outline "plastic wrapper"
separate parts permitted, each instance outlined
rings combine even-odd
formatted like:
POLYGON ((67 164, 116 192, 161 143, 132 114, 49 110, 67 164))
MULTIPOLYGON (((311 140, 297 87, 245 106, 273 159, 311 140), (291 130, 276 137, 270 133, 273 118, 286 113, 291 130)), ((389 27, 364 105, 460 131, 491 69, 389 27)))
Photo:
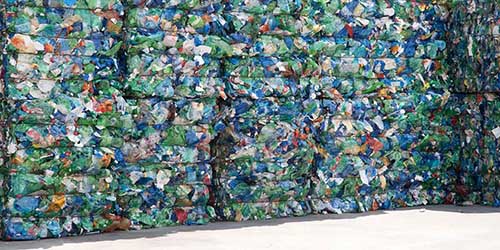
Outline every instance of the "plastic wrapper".
POLYGON ((450 31, 455 34, 465 31, 468 31, 467 36, 479 36, 489 34, 496 31, 495 28, 495 21, 499 16, 498 3, 495 1, 477 1, 473 0, 469 1, 459 0, 461 1, 454 1, 450 2, 450 7, 454 9, 450 14, 448 22, 450 26, 450 31), (459 25, 460 21, 462 25, 459 25))
POLYGON ((339 153, 344 153, 344 151, 351 154, 362 154, 368 156, 374 156, 388 154, 400 149, 405 150, 411 150, 413 149, 426 152, 431 152, 448 151, 452 149, 454 145, 449 144, 458 144, 458 138, 454 138, 451 134, 451 132, 447 134, 442 134, 438 131, 427 131, 427 133, 417 134, 401 134, 383 135, 379 137, 372 137, 369 135, 346 137, 324 136, 320 137, 320 142, 322 142, 322 148, 328 152, 332 152, 335 157, 339 153))
MULTIPOLYGON (((6 104, 5 103, 5 98, 7 93, 7 89, 5 81, 5 71, 3 66, 4 60, 4 53, 3 49, 5 45, 5 40, 3 36, 4 34, 4 22, 3 18, 4 18, 3 14, 0 14, 0 64, 2 65, 0 68, 0 124, 5 125, 7 119, 5 109, 6 104)), ((5 164, 6 134, 4 129, 0 133, 0 166, 3 166, 5 164)), ((4 175, 0 174, 0 189, 2 189, 3 180, 3 176, 4 175)), ((2 1, 0 1, 0 12, 4 13, 3 12, 4 5, 2 1)), ((3 203, 2 198, 3 195, 0 194, 0 203, 4 204, 3 203)), ((0 209, 2 209, 3 205, 0 205, 0 209)))
POLYGON ((288 160, 287 162, 260 162, 256 161, 251 158, 241 158, 236 160, 219 164, 215 171, 219 177, 217 180, 218 187, 214 191, 217 198, 216 206, 218 210, 218 215, 224 219, 238 221, 245 220, 264 219, 293 216, 300 216, 305 215, 311 212, 307 198, 310 190, 309 175, 312 166, 312 162, 300 158, 288 160))
POLYGON ((269 96, 260 98, 254 96, 254 100, 250 95, 250 98, 236 98, 229 100, 230 106, 226 107, 221 111, 230 119, 240 120, 244 119, 268 121, 273 120, 290 122, 302 127, 305 119, 305 116, 319 112, 320 103, 314 100, 310 100, 298 98, 292 96, 284 97, 273 97, 269 96))
POLYGON ((153 145, 146 143, 143 140, 138 143, 132 143, 126 142, 118 152, 123 155, 123 161, 120 160, 120 163, 124 162, 125 164, 138 162, 141 163, 158 163, 162 162, 171 163, 183 163, 206 162, 210 161, 212 158, 210 154, 210 145, 176 146, 165 145, 161 144, 157 145, 153 145))
MULTIPOLYGON (((4 239, 13 240, 19 240, 76 235, 98 231, 115 230, 109 227, 121 221, 115 215, 117 205, 115 193, 111 193, 118 188, 118 184, 108 169, 95 169, 87 173, 88 175, 77 174, 71 175, 56 174, 47 168, 42 175, 23 173, 14 168, 8 176, 5 183, 6 195, 3 224, 4 230, 3 235, 4 239), (46 232, 49 225, 52 231, 46 232)), ((120 229, 128 229, 128 222, 121 225, 120 229)))
POLYGON ((312 211, 307 200, 310 189, 309 177, 312 170, 315 147, 308 121, 319 112, 319 103, 305 99, 305 89, 299 88, 297 80, 284 78, 246 78, 232 77, 227 83, 229 87, 229 95, 226 106, 220 111, 224 116, 224 128, 216 139, 214 151, 216 159, 214 163, 215 186, 212 191, 216 197, 215 205, 218 216, 224 219, 235 221, 306 215, 312 211))
MULTIPOLYGON (((443 36, 445 29, 446 22, 442 20, 425 20, 415 24, 416 17, 411 18, 383 17, 355 17, 347 15, 343 16, 334 13, 322 12, 314 12, 297 15, 259 14, 237 11, 221 11, 217 5, 211 5, 200 9, 189 10, 186 14, 175 8, 142 8, 132 9, 131 14, 127 18, 131 28, 143 29, 152 32, 160 30, 174 32, 180 31, 188 33, 207 34, 216 34, 226 36, 237 40, 254 37, 259 34, 271 35, 325 37, 367 39, 372 39, 390 41, 407 41, 420 43, 437 36, 443 36)), ((414 6, 423 9, 427 7, 414 6)))
MULTIPOLYGON (((453 151, 459 143, 459 138, 441 135, 437 132, 430 131, 428 135, 423 134, 419 136, 413 135, 392 135, 388 137, 370 137, 369 135, 361 137, 344 137, 323 139, 321 145, 317 147, 319 153, 315 159, 316 173, 319 182, 315 182, 319 188, 324 185, 331 186, 336 186, 342 183, 347 178, 354 178, 358 182, 368 185, 373 178, 378 178, 387 171, 393 170, 393 175, 403 171, 417 179, 419 184, 413 188, 420 190, 428 183, 432 182, 434 178, 439 178, 437 184, 429 185, 429 189, 437 191, 450 191, 447 185, 453 182, 449 178, 455 178, 455 165, 458 160, 459 152, 453 151)), ((383 185, 384 189, 387 184, 385 179, 376 185, 383 185)), ((328 196, 331 192, 322 190, 321 195, 328 196)), ((365 190, 365 195, 371 195, 373 190, 365 190)), ((396 185, 406 185, 398 183, 398 179, 394 179, 396 185)), ((423 204, 429 201, 423 200, 423 204)))
POLYGON ((454 11, 450 13, 450 21, 457 20, 464 20, 464 21, 478 18, 485 19, 491 19, 494 15, 497 10, 496 9, 497 3, 494 1, 467 0, 466 0, 455 0, 450 2, 450 7, 454 7, 454 11))
POLYGON ((392 78, 374 79, 335 77, 303 77, 299 79, 287 78, 274 78, 276 77, 264 78, 229 77, 226 83, 225 93, 231 98, 245 97, 257 100, 266 97, 287 97, 296 96, 296 98, 311 98, 331 100, 335 102, 340 102, 345 99, 354 98, 360 99, 365 98, 370 98, 375 99, 377 95, 381 99, 392 99, 391 95, 399 95, 410 96, 404 92, 412 92, 416 101, 419 95, 423 102, 426 97, 422 94, 414 95, 416 93, 430 91, 429 99, 433 100, 432 103, 436 103, 438 99, 445 97, 442 91, 448 88, 447 83, 445 79, 446 75, 432 76, 428 76, 420 74, 414 75, 405 75, 392 78))
POLYGON ((39 148, 65 147, 104 146, 119 146, 123 144, 123 139, 122 132, 117 129, 109 129, 99 130, 91 126, 80 126, 59 124, 49 125, 17 124, 11 126, 11 133, 9 150, 19 149, 32 147, 39 148))
POLYGON ((202 184, 181 184, 179 185, 158 188, 156 187, 151 187, 135 188, 133 187, 129 190, 123 190, 123 193, 119 193, 119 199, 123 206, 125 213, 135 208, 139 208, 144 211, 149 209, 151 206, 161 208, 166 208, 200 205, 206 205, 209 195, 207 186, 202 184))
MULTIPOLYGON (((302 216, 311 212, 308 202, 308 197, 310 186, 309 181, 307 177, 298 177, 288 180, 273 180, 273 177, 266 178, 265 174, 253 179, 249 176, 241 176, 234 179, 226 179, 220 178, 217 183, 221 186, 216 190, 217 203, 216 204, 218 215, 224 219, 236 221, 275 218, 293 216, 302 216)), ((270 165, 273 163, 265 163, 261 165, 270 165)))
POLYGON ((187 163, 181 163, 175 164, 171 163, 141 164, 131 164, 125 167, 121 167, 117 169, 120 180, 120 184, 122 184, 120 191, 125 194, 139 190, 148 188, 153 186, 161 190, 164 190, 170 188, 175 188, 180 185, 193 186, 201 184, 206 185, 211 185, 211 176, 212 174, 210 165, 206 162, 199 161, 201 162, 187 163))

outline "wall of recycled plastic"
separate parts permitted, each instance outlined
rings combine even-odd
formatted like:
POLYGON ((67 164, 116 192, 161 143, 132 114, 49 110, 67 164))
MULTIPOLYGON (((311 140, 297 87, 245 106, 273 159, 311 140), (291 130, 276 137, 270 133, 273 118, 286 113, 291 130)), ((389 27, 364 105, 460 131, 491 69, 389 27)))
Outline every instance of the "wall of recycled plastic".
POLYGON ((499 167, 498 159, 500 131, 500 119, 498 115, 499 99, 498 93, 500 89, 498 60, 499 56, 499 25, 498 21, 500 8, 499 1, 456 1, 451 7, 454 11, 450 17, 450 55, 448 59, 450 63, 450 72, 452 83, 452 91, 459 101, 455 107, 460 113, 460 128, 461 148, 457 187, 457 201, 464 203, 478 203, 500 206, 498 166, 499 167))
POLYGON ((3 45, 0 83, 1 163, 1 235, 4 240, 23 240, 175 225, 205 224, 212 220, 252 220, 322 213, 364 212, 372 210, 431 204, 476 203, 499 205, 497 163, 498 107, 496 66, 497 2, 467 1, 321 1, 227 0, 221 1, 67 0, 0 0, 0 41, 3 45))

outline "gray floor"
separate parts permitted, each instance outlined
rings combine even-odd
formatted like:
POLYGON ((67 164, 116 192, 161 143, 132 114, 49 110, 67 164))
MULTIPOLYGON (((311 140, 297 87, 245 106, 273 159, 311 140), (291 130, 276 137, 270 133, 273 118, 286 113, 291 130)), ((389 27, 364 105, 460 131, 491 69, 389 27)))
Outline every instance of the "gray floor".
POLYGON ((437 249, 441 250, 474 249, 500 249, 500 209, 480 206, 465 207, 445 206, 429 206, 416 208, 374 212, 359 214, 329 215, 316 215, 305 217, 241 223, 225 222, 213 223, 205 226, 177 227, 125 232, 119 232, 90 236, 22 242, 0 242, 0 249, 18 250, 25 249, 58 249, 85 250, 98 249, 102 250, 151 249, 253 249, 337 249, 341 250, 352 249, 416 249, 420 250, 437 249))

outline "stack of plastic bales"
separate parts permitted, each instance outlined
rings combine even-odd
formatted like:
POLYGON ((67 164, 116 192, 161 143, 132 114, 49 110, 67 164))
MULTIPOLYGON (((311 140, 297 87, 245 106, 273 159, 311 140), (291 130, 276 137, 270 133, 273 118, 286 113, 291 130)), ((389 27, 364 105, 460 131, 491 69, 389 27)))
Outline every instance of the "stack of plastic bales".
MULTIPOLYGON (((5 127, 6 122, 5 119, 5 104, 6 100, 5 98, 4 69, 3 65, 4 61, 5 35, 5 4, 4 0, 0 0, 0 126, 5 127)), ((3 185, 5 176, 2 171, 5 163, 6 150, 5 131, 3 128, 0 132, 0 220, 2 220, 2 216, 3 206, 5 203, 5 199, 3 185)), ((3 227, 0 222, 0 239, 3 231, 3 227)))
POLYGON ((232 54, 223 63, 227 96, 222 114, 225 120, 218 127, 222 132, 216 141, 215 156, 217 160, 214 170, 216 187, 214 191, 218 215, 224 219, 237 221, 303 215, 311 212, 308 197, 310 189, 310 177, 315 150, 310 121, 320 105, 314 100, 308 98, 306 88, 300 85, 300 78, 316 74, 320 68, 314 56, 308 54, 314 49, 309 47, 314 33, 313 28, 315 20, 299 14, 302 4, 298 1, 227 1, 222 17, 225 22, 226 41, 232 46, 232 54))
POLYGON ((119 0, 0 0, 0 127, 0 180, 1 238, 11 240, 56 237, 131 228, 136 229, 183 224, 205 224, 217 213, 219 219, 236 221, 304 215, 313 212, 353 212, 440 203, 479 203, 500 206, 500 84, 498 58, 500 4, 492 0, 302 0, 128 0, 122 4, 119 0))
POLYGON ((203 1, 139 1, 131 0, 127 2, 126 35, 125 39, 127 72, 124 92, 126 96, 124 105, 135 109, 131 133, 127 135, 128 139, 122 148, 117 172, 119 185, 118 201, 124 216, 130 220, 134 229, 182 224, 203 224, 208 222, 214 210, 207 206, 212 176, 210 144, 214 136, 213 124, 217 108, 217 99, 223 87, 221 76, 220 58, 224 55, 224 49, 215 33, 218 29, 216 13, 221 10, 221 6, 203 1))
POLYGON ((117 52, 121 46, 120 35, 122 26, 123 8, 120 2, 113 0, 96 1, 28 0, 8 0, 6 14, 7 35, 6 76, 7 147, 8 161, 4 167, 6 175, 4 184, 6 199, 3 215, 4 238, 10 240, 29 239, 75 235, 127 227, 116 213, 116 192, 118 184, 111 168, 114 163, 114 147, 123 143, 122 129, 127 118, 119 95, 120 83, 117 52))
MULTIPOLYGON (((483 128, 484 140, 483 138, 484 152, 483 158, 484 162, 483 171, 484 180, 482 183, 482 203, 488 205, 492 205, 500 208, 500 95, 498 92, 499 89, 495 89, 495 93, 485 93, 486 107, 484 114, 485 118, 483 128)), ((498 72, 495 73, 495 82, 490 85, 498 85, 498 72)), ((499 66, 495 66, 497 71, 499 66)))
POLYGON ((460 101, 456 108, 461 112, 460 120, 461 154, 460 164, 458 169, 459 177, 457 184, 457 192, 460 198, 459 202, 472 203, 483 203, 491 205, 500 206, 500 192, 499 164, 497 153, 499 151, 498 138, 500 138, 500 117, 498 117, 500 84, 498 59, 499 55, 499 45, 500 38, 499 27, 500 7, 497 1, 458 0, 453 2, 452 6, 453 11, 450 17, 449 55, 451 79, 453 83, 453 91, 460 101))
POLYGON ((328 20, 336 25, 330 26, 320 22, 317 28, 322 34, 319 60, 320 72, 317 77, 303 80, 308 81, 307 85, 321 101, 321 117, 315 120, 318 151, 312 191, 312 203, 316 212, 353 212, 449 202, 453 202, 453 194, 450 189, 454 176, 454 163, 459 155, 453 150, 458 141, 453 135, 453 109, 447 104, 449 97, 445 57, 446 44, 445 40, 446 24, 448 14, 446 6, 430 1, 354 1, 310 1, 316 3, 306 12, 317 20, 328 20))
MULTIPOLYGON (((482 185, 483 179, 482 175, 484 147, 483 136, 484 112, 486 105, 485 96, 481 93, 487 80, 482 67, 482 56, 489 54, 484 50, 490 41, 488 23, 493 20, 488 17, 490 12, 494 10, 495 3, 491 1, 455 1, 450 14, 449 42, 449 57, 451 88, 453 92, 453 97, 457 99, 457 109, 460 113, 459 125, 460 147, 460 161, 457 169, 458 177, 456 185, 458 197, 456 202, 463 203, 479 203, 481 199, 482 185)), ((488 61, 492 58, 484 58, 488 61)))
POLYGON ((485 95, 473 93, 453 93, 450 99, 454 100, 456 110, 460 115, 457 121, 457 136, 460 140, 460 147, 455 148, 459 153, 459 160, 456 167, 457 179, 455 185, 457 196, 456 202, 459 204, 478 203, 481 201, 481 197, 483 178, 481 173, 484 165, 484 160, 483 134, 484 112, 486 105, 485 95))

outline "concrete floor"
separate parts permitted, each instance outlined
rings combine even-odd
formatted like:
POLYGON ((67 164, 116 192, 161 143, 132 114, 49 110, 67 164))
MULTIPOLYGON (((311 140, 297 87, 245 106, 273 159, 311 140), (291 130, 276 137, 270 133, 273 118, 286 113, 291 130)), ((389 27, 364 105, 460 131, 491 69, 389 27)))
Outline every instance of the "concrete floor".
POLYGON ((226 222, 213 223, 206 226, 176 227, 85 236, 22 242, 0 242, 0 249, 17 250, 25 249, 118 250, 132 249, 136 250, 163 249, 215 249, 220 250, 253 249, 368 249, 372 250, 381 249, 415 249, 422 250, 437 249, 441 250, 476 249, 500 249, 500 209, 480 206, 465 207, 443 206, 429 206, 416 208, 373 212, 361 214, 327 215, 316 215, 304 217, 242 223, 226 222))

